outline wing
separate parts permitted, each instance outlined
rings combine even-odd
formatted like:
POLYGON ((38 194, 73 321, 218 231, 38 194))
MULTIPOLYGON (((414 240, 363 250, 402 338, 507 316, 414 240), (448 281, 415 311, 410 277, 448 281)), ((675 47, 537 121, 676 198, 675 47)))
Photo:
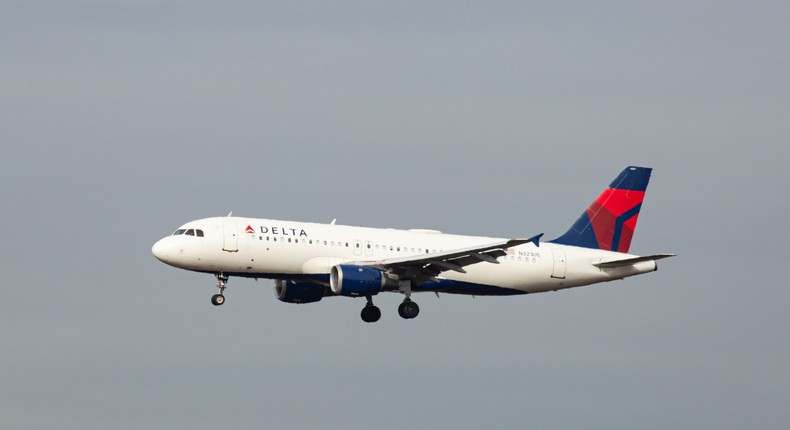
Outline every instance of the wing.
POLYGON ((429 280, 433 280, 441 273, 450 270, 466 274, 464 267, 473 264, 484 262, 499 264, 498 257, 507 255, 507 248, 513 247, 531 242, 538 246, 542 233, 527 239, 509 239, 482 245, 414 256, 393 258, 375 261, 367 261, 357 262, 352 264, 374 267, 387 272, 401 279, 409 279, 418 285, 429 280))

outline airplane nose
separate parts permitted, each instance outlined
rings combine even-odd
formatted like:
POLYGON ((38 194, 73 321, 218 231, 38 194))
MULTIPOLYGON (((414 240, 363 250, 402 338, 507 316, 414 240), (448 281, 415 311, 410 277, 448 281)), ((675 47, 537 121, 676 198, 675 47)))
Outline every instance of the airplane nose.
POLYGON ((166 263, 169 258, 169 254, 168 250, 171 248, 165 243, 167 238, 163 238, 165 239, 161 239, 154 244, 151 251, 154 256, 159 260, 166 263))
POLYGON ((156 242, 152 247, 151 252, 158 260, 166 264, 176 267, 182 267, 180 266, 184 261, 184 256, 185 252, 183 244, 175 237, 168 236, 156 242))

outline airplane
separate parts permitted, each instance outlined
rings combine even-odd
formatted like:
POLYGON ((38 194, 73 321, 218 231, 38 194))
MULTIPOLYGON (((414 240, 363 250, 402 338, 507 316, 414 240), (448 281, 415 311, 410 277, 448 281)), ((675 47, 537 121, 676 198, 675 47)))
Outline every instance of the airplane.
POLYGON ((657 270, 657 261, 674 255, 668 253, 639 256, 628 253, 651 174, 652 168, 629 166, 622 171, 564 234, 550 241, 541 241, 543 233, 526 238, 499 238, 445 234, 437 230, 421 229, 404 230, 360 227, 301 222, 229 216, 206 218, 188 222, 153 245, 152 253, 160 261, 176 268, 215 275, 219 292, 210 299, 217 307, 225 302, 224 291, 230 277, 273 279, 275 297, 283 302, 301 304, 317 302, 329 296, 363 297, 367 300, 361 312, 361 319, 368 323, 379 321, 382 312, 373 303, 373 297, 382 292, 402 293, 404 298, 397 311, 403 319, 414 319, 419 313, 419 305, 410 297, 417 292, 427 292, 481 296, 504 296, 553 291, 621 279, 657 270))

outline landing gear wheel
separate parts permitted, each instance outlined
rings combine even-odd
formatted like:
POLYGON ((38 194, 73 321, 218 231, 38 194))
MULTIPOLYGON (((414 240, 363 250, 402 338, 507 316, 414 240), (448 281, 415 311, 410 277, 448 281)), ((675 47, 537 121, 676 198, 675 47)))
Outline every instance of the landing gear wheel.
POLYGON ((410 300, 412 299, 407 298, 400 304, 398 308, 398 312, 401 317, 405 319, 412 319, 416 317, 419 313, 419 306, 414 302, 410 300))
POLYGON ((216 306, 222 305, 224 303, 225 299, 223 295, 224 289, 226 288, 226 284, 229 278, 221 272, 215 274, 218 281, 217 288, 219 289, 219 293, 214 295, 211 299, 211 303, 216 306))
POLYGON ((222 305, 224 303, 225 299, 223 295, 221 294, 215 294, 211 299, 211 303, 216 306, 222 305))
POLYGON ((381 311, 377 306, 371 305, 367 305, 362 309, 361 313, 361 317, 364 322, 369 323, 375 322, 379 320, 381 316, 381 311))

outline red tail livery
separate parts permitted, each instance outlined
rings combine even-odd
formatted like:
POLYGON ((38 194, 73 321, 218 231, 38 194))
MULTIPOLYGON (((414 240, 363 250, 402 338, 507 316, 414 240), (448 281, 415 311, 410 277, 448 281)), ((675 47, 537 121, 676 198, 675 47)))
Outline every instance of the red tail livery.
POLYGON ((622 171, 606 190, 602 192, 565 234, 553 241, 554 243, 627 253, 630 247, 639 214, 651 173, 651 168, 629 166, 622 171))

